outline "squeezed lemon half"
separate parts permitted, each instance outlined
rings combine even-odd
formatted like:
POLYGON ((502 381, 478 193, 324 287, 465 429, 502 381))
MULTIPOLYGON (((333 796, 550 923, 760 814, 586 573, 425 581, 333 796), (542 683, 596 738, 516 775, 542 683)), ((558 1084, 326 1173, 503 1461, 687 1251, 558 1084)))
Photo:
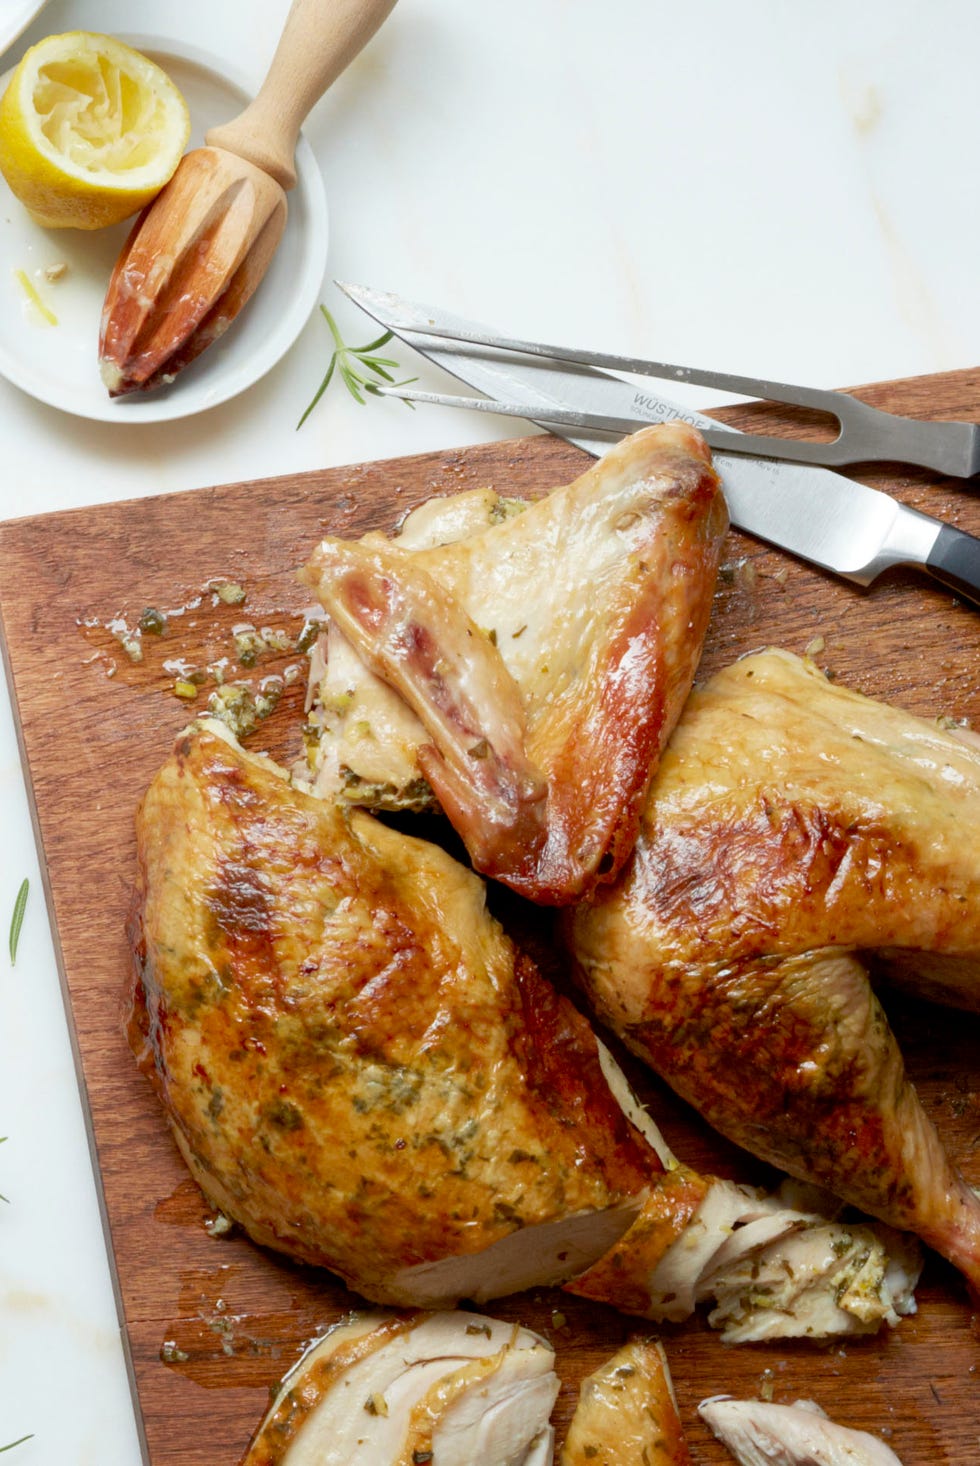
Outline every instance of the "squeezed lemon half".
POLYGON ((107 35, 77 31, 47 37, 28 51, 18 65, 0 103, 0 168, 11 190, 38 223, 48 227, 100 228, 125 218, 147 204, 171 178, 189 139, 190 121, 186 104, 177 87, 159 66, 125 44, 107 35))

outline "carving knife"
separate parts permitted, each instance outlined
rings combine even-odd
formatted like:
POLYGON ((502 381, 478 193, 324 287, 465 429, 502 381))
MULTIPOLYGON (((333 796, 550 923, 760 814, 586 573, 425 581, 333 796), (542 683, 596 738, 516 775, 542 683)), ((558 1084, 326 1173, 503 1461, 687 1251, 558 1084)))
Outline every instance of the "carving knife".
MULTIPOLYGON (((980 539, 829 469, 775 459, 746 456, 715 447, 714 460, 722 479, 732 523, 754 536, 858 584, 868 586, 889 568, 906 565, 920 568, 966 599, 980 605, 980 539)), ((609 428, 596 429, 596 418, 630 424, 614 430, 619 436, 646 423, 681 419, 708 433, 715 444, 733 430, 704 415, 674 404, 667 397, 597 368, 486 345, 493 335, 489 328, 438 309, 366 287, 336 282, 353 301, 412 348, 492 400, 464 405, 526 417, 598 457, 609 447, 609 428), (439 336, 442 330, 479 338, 477 342, 439 336)), ((395 387, 380 389, 387 394, 433 400, 456 400, 395 387)))

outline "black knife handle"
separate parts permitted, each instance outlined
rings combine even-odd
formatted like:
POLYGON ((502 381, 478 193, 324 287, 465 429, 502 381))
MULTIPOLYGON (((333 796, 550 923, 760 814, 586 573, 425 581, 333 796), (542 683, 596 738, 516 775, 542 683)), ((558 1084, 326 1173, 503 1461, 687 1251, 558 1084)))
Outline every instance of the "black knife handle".
POLYGON ((933 576, 970 601, 980 605, 980 539, 949 525, 944 524, 925 562, 925 567, 933 576))

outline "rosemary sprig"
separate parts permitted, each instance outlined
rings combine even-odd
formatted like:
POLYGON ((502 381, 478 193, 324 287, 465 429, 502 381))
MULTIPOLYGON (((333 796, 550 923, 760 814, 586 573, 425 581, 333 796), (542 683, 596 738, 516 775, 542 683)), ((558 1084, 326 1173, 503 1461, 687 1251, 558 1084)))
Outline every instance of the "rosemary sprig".
POLYGON ((29 881, 26 877, 22 882, 15 900, 9 932, 9 950, 11 965, 15 965, 18 945, 29 892, 29 881))
POLYGON ((0 1453, 8 1451, 34 1437, 31 1433, 0 1447, 0 1453))
POLYGON ((392 385, 403 386, 417 379, 412 378, 397 382, 390 369, 399 370, 396 360, 376 354, 393 338, 393 333, 388 331, 369 343, 359 347, 347 346, 333 317, 325 305, 321 304, 320 310, 328 325, 334 342, 334 351, 323 379, 297 425, 300 429, 327 389, 336 371, 356 401, 363 406, 366 401, 365 392, 371 392, 378 383, 361 368, 392 385))

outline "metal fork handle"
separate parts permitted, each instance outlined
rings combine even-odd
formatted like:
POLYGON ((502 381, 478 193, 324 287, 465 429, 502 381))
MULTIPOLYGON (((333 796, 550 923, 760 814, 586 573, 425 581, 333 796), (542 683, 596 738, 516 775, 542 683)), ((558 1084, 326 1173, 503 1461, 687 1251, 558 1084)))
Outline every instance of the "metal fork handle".
POLYGON ((969 423, 941 423, 911 419, 881 412, 857 399, 847 398, 836 410, 841 421, 841 433, 830 442, 810 442, 798 438, 740 433, 723 446, 729 451, 767 457, 778 457, 797 462, 833 466, 890 461, 926 468, 946 476, 971 477, 980 472, 980 427, 969 423))
POLYGON ((840 415, 848 448, 848 457, 837 462, 892 461, 924 467, 944 475, 970 478, 980 472, 980 426, 967 422, 942 422, 914 419, 884 412, 847 394, 838 394, 843 405, 840 415))

